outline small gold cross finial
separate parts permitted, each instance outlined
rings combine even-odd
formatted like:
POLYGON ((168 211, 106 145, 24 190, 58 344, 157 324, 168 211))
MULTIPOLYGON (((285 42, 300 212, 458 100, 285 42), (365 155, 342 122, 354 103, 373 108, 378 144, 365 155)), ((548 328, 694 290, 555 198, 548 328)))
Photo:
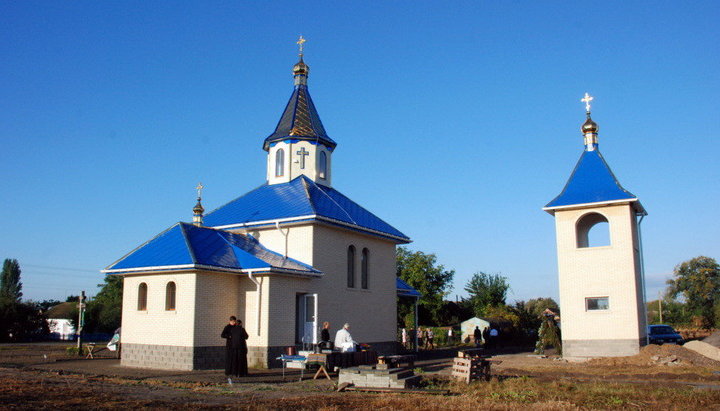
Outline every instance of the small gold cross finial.
POLYGON ((591 96, 586 92, 584 98, 580 100, 580 101, 585 103, 586 107, 586 112, 589 114, 591 110, 591 106, 590 103, 594 98, 591 96))
POLYGON ((199 183, 196 188, 198 192, 198 198, 200 198, 202 193, 202 191, 204 187, 201 183, 199 183))
POLYGON ((295 43, 299 45, 299 52, 301 56, 303 53, 304 43, 306 42, 306 38, 305 40, 302 35, 300 35, 299 40, 295 43))

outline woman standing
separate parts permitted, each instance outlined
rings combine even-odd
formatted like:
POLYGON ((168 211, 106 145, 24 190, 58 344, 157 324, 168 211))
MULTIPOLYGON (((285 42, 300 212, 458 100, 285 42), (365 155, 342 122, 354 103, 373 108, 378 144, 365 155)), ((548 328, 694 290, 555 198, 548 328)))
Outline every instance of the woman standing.
POLYGON ((242 326, 242 322, 237 320, 236 316, 231 316, 229 320, 229 324, 225 326, 220 336, 226 339, 226 354, 225 375, 228 376, 228 383, 232 385, 232 376, 248 376, 247 357, 247 346, 246 341, 249 336, 242 326))

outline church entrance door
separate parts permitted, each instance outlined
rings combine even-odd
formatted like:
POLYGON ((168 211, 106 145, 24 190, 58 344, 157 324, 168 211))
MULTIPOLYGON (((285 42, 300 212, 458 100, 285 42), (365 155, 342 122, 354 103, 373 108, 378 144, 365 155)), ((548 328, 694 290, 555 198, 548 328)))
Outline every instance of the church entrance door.
POLYGON ((312 349, 312 345, 317 344, 317 331, 318 327, 317 320, 317 293, 297 294, 296 315, 296 343, 301 343, 304 349, 312 349))

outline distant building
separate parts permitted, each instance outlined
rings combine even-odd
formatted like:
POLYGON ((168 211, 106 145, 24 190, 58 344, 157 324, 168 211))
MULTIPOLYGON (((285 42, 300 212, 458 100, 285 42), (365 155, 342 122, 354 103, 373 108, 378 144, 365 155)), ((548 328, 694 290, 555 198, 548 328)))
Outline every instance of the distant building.
POLYGON ((50 333, 50 338, 61 340, 73 340, 76 335, 76 330, 72 322, 73 313, 75 312, 76 303, 70 302, 65 302, 52 307, 47 312, 48 321, 47 321, 50 333))
POLYGON ((587 118, 582 126, 585 148, 563 191, 542 209, 554 216, 556 225, 560 307, 562 315, 562 355, 569 357, 598 357, 635 355, 646 340, 646 328, 640 223, 647 214, 637 197, 623 188, 613 174, 598 148, 598 125, 591 119, 589 103, 592 98, 586 94, 587 118), (593 243, 596 238, 602 241, 593 243))
POLYGON ((489 328, 491 324, 489 321, 476 317, 474 317, 460 323, 461 332, 461 341, 466 343, 469 342, 471 343, 474 342, 474 332, 477 326, 481 332, 487 328, 489 328))

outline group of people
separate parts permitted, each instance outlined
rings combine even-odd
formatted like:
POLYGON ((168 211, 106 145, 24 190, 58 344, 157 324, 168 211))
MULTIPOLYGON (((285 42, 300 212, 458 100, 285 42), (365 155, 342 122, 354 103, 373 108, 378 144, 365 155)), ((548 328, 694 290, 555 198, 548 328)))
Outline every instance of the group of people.
MULTIPOLYGON (((434 344, 435 335, 433 329, 419 327, 417 333, 418 348, 429 349, 435 349, 435 342, 434 344)), ((416 331, 414 329, 406 330, 404 327, 401 331, 401 337, 403 348, 412 348, 413 346, 416 335, 416 331)), ((448 332, 452 333, 452 329, 448 332)))
MULTIPOLYGON (((232 384, 232 377, 240 377, 248 375, 247 348, 247 340, 249 337, 240 320, 238 320, 235 316, 231 316, 228 323, 224 328, 221 334, 222 338, 226 339, 226 351, 225 374, 228 378, 228 383, 232 384)), ((343 327, 336 332, 334 343, 330 340, 329 322, 324 322, 320 335, 320 339, 319 348, 334 349, 344 352, 352 352, 356 351, 358 345, 353 339, 349 331, 350 327, 350 323, 345 323, 343 327)))
POLYGON ((353 339, 349 331, 350 327, 350 323, 345 323, 341 329, 336 332, 334 343, 330 340, 330 322, 324 322, 321 332, 319 347, 327 349, 333 349, 333 348, 342 352, 356 352, 358 344, 353 339))
POLYGON ((473 333, 474 342, 477 348, 481 346, 488 349, 492 349, 496 348, 499 335, 499 331, 494 327, 486 327, 481 331, 478 326, 477 325, 473 333))

